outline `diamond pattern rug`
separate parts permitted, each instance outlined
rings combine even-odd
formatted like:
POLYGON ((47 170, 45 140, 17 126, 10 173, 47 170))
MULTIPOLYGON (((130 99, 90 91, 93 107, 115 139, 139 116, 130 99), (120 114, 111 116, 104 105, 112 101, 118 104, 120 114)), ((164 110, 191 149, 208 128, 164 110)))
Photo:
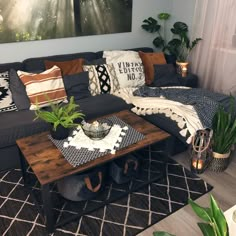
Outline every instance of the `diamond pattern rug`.
MULTIPOLYGON (((110 235, 121 236, 132 236, 137 234, 186 205, 188 198, 196 199, 211 190, 213 188, 200 178, 190 172, 182 166, 171 159, 169 159, 166 167, 167 175, 164 179, 154 182, 144 187, 133 193, 76 220, 61 227, 56 229, 52 236, 106 236, 110 235)), ((38 236, 47 235, 43 221, 38 213, 31 196, 24 188, 21 173, 19 169, 0 173, 0 235, 5 236, 38 236)), ((64 200, 57 191, 56 185, 53 185, 51 191, 53 195, 54 211, 58 222, 68 216, 74 215, 83 209, 88 209, 93 207, 105 200, 109 199, 118 194, 122 193, 132 185, 133 181, 120 185, 112 183, 106 185, 103 192, 94 200, 78 202, 72 202, 64 200)), ((152 151, 150 156, 148 150, 143 150, 141 153, 144 163, 142 167, 146 172, 145 176, 149 176, 157 174, 163 166, 163 160, 156 151, 152 151)), ((35 192, 40 199, 40 191, 39 184, 35 182, 34 189, 35 192)))

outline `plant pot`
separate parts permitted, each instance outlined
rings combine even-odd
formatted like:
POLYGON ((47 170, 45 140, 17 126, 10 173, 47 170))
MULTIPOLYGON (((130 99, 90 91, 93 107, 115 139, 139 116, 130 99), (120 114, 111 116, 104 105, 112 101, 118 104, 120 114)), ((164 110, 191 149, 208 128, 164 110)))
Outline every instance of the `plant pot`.
POLYGON ((177 71, 177 73, 181 75, 181 77, 185 77, 187 76, 188 68, 188 64, 190 63, 186 62, 182 62, 176 61, 177 71))
POLYGON ((66 128, 61 125, 58 125, 56 129, 56 132, 53 128, 53 125, 50 131, 52 138, 57 140, 61 140, 67 138, 69 135, 69 128, 66 128))
POLYGON ((209 170, 217 172, 221 172, 225 170, 228 166, 229 165, 230 157, 231 152, 225 153, 227 154, 222 154, 214 152, 212 152, 212 156, 213 156, 212 160, 209 165, 209 170))

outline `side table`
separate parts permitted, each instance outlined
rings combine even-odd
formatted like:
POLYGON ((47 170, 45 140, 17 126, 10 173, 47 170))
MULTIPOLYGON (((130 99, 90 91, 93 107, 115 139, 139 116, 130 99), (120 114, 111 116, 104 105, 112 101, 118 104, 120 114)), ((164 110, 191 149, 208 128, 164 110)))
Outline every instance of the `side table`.
POLYGON ((190 73, 188 73, 186 77, 181 77, 181 75, 179 75, 178 79, 179 79, 181 87, 182 86, 189 86, 187 87, 197 88, 198 86, 198 76, 194 74, 190 73))

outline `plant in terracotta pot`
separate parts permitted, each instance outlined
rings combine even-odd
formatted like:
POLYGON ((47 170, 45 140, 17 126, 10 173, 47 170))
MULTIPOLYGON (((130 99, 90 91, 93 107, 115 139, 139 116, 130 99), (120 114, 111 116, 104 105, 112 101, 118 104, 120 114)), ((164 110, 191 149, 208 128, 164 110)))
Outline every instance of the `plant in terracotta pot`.
POLYGON ((229 163, 229 159, 232 147, 236 144, 236 126, 235 103, 235 98, 231 95, 230 102, 230 107, 228 111, 226 110, 221 106, 218 109, 213 118, 212 124, 213 134, 213 140, 212 144, 213 158, 211 162, 209 167, 211 170, 218 171, 222 171, 226 169, 229 163))
POLYGON ((78 110, 79 106, 79 105, 74 103, 74 97, 72 96, 67 104, 61 104, 63 103, 58 104, 50 103, 50 110, 46 110, 42 108, 38 108, 35 112, 36 117, 35 120, 39 118, 51 124, 52 126, 51 130, 51 134, 54 139, 64 139, 68 137, 70 128, 75 127, 79 125, 79 120, 83 119, 85 115, 78 110))

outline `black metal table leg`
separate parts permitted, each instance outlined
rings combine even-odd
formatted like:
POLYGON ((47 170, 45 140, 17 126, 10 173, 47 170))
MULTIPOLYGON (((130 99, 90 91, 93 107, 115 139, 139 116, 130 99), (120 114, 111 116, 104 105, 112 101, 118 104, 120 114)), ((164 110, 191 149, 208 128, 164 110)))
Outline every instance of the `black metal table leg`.
POLYGON ((19 148, 20 160, 20 162, 22 175, 24 182, 24 186, 28 185, 26 183, 26 162, 24 156, 19 148))
POLYGON ((50 193, 49 184, 46 184, 41 186, 42 191, 43 209, 45 220, 46 228, 49 233, 53 233, 55 225, 55 221, 52 208, 51 194, 50 193))

